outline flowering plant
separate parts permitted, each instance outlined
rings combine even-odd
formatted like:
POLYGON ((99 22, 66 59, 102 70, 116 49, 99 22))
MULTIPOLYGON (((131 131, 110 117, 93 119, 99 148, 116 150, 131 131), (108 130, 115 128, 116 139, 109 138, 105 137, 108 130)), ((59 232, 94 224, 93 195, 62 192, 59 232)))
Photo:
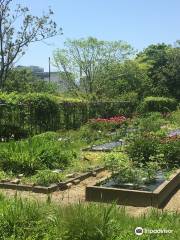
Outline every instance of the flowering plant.
POLYGON ((102 118, 90 119, 89 121, 89 125, 92 129, 96 130, 107 131, 113 131, 117 128, 119 128, 122 124, 127 122, 127 118, 124 116, 113 116, 115 117, 106 118, 102 118))
POLYGON ((113 116, 115 117, 107 118, 102 118, 90 119, 89 122, 94 123, 99 123, 97 122, 104 123, 116 123, 118 124, 123 122, 127 120, 128 119, 124 116, 113 116))

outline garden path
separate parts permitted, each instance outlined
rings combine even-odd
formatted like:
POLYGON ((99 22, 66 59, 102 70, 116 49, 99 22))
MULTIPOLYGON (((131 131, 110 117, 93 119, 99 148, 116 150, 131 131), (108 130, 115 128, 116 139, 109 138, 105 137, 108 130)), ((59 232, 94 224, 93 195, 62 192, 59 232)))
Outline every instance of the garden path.
MULTIPOLYGON (((63 204, 71 204, 75 203, 84 202, 85 200, 85 190, 86 186, 90 186, 95 184, 97 181, 101 181, 111 174, 107 171, 104 171, 100 173, 95 177, 90 177, 79 184, 78 185, 74 185, 68 190, 62 191, 58 191, 51 194, 51 201, 62 205, 63 204)), ((179 211, 180 213, 180 190, 175 193, 164 207, 164 210, 173 211, 179 211)), ((19 191, 17 196, 21 196, 23 198, 33 199, 37 200, 46 201, 48 197, 46 194, 35 193, 31 192, 23 191, 19 191)), ((150 207, 136 207, 129 206, 125 207, 127 213, 134 215, 132 216, 138 216, 145 213, 149 211, 150 207)), ((10 197, 15 195, 16 191, 15 190, 11 190, 1 189, 0 192, 1 192, 10 197)))

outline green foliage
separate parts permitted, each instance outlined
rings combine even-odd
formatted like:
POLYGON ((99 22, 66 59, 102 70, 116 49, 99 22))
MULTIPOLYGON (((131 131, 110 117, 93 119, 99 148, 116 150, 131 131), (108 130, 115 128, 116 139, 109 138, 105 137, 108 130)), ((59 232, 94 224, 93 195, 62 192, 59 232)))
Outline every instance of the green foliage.
MULTIPOLYGON (((11 72, 12 67, 14 66, 18 59, 24 55, 26 50, 31 43, 38 42, 52 37, 60 33, 62 29, 57 29, 57 24, 50 18, 53 13, 50 8, 47 14, 43 13, 42 16, 33 16, 30 11, 28 7, 24 6, 24 7, 19 4, 15 7, 12 6, 12 0, 2 0, 1 3, 1 10, 0 16, 1 20, 0 24, 1 34, 0 42, 1 48, 1 54, 0 77, 0 89, 3 90, 5 86, 8 76, 11 72), (18 24, 16 21, 18 18, 18 24)), ((14 87, 15 87, 15 83, 9 85, 14 87)), ((18 84, 22 87, 22 84, 18 84)))
POLYGON ((139 127, 141 131, 150 132, 158 132, 156 131, 160 130, 161 126, 165 125, 167 122, 168 121, 164 118, 163 117, 161 113, 157 112, 150 112, 152 113, 145 114, 145 115, 140 117, 140 118, 135 120, 137 123, 138 121, 138 127, 139 127))
POLYGON ((26 175, 30 175, 35 174, 36 170, 46 169, 65 168, 75 159, 76 159, 78 155, 75 149, 72 150, 72 144, 55 140, 54 139, 55 134, 50 133, 46 133, 44 138, 40 135, 23 141, 6 143, 1 144, 0 153, 0 168, 7 172, 11 172, 14 174, 23 173, 26 175))
POLYGON ((0 96, 0 101, 5 105, 0 105, 1 113, 1 128, 0 132, 2 137, 9 138, 13 135, 16 140, 22 136, 26 137, 29 133, 31 134, 35 132, 41 132, 49 130, 49 129, 53 130, 56 128, 57 120, 56 120, 59 116, 59 105, 55 98, 50 95, 46 94, 35 94, 37 93, 25 94, 27 95, 13 93, 9 94, 1 93, 0 96))
MULTIPOLYGON (((38 202, 37 201, 23 200, 18 197, 11 199, 5 198, 2 194, 0 197, 0 235, 2 239, 15 239, 19 240, 24 239, 32 239, 37 240, 42 239, 55 240, 53 239, 70 240, 126 240, 133 239, 137 240, 140 238, 134 234, 134 230, 137 226, 141 226, 142 228, 155 229, 169 229, 174 231, 170 234, 156 234, 156 240, 167 240, 170 238, 173 240, 177 240, 179 235, 179 221, 180 217, 178 212, 174 213, 170 213, 163 211, 152 210, 145 215, 137 217, 131 217, 123 208, 118 208, 114 205, 109 206, 101 204, 78 204, 62 206, 58 205, 38 202)), ((144 240, 149 238, 149 235, 145 234, 140 237, 144 240)))
POLYGON ((142 103, 141 107, 141 111, 144 112, 169 112, 175 110, 177 106, 177 103, 175 99, 173 99, 165 97, 154 97, 150 96, 152 97, 146 97, 142 103))
POLYGON ((88 128, 91 130, 99 131, 99 133, 104 132, 109 132, 114 131, 120 129, 126 129, 128 124, 126 123, 128 122, 112 122, 114 121, 108 122, 102 122, 94 121, 90 121, 88 124, 88 128))
POLYGON ((168 168, 169 167, 175 167, 179 168, 180 166, 180 139, 177 138, 177 139, 168 140, 166 141, 162 144, 159 147, 160 150, 159 150, 164 156, 164 160, 168 168))
POLYGON ((4 171, 0 171, 0 180, 4 179, 8 176, 7 175, 4 171))
POLYGON ((43 132, 48 131, 52 131, 60 129, 76 129, 82 125, 83 123, 87 122, 89 118, 94 118, 102 116, 112 116, 124 114, 128 116, 131 115, 135 107, 133 102, 89 102, 76 99, 66 99, 48 94, 32 93, 27 94, 23 95, 23 94, 12 93, 8 94, 4 93, 0 93, 0 109, 1 113, 0 118, 0 140, 2 137, 11 138, 11 135, 17 135, 16 139, 25 136, 43 132))
POLYGON ((112 153, 107 154, 104 159, 105 163, 105 165, 108 169, 112 171, 113 174, 116 173, 123 168, 127 166, 130 166, 131 165, 131 161, 130 163, 129 158, 127 154, 121 153, 116 153, 112 152, 112 153))
POLYGON ((179 77, 180 67, 180 49, 178 44, 174 47, 171 45, 161 44, 157 44, 155 45, 151 45, 144 50, 143 52, 138 55, 138 59, 143 62, 149 64, 150 66, 148 73, 149 76, 151 80, 151 83, 149 87, 149 91, 152 95, 161 96, 167 96, 172 97, 178 99, 180 99, 180 91, 179 93, 180 85, 179 77))
POLYGON ((72 150, 68 150, 60 148, 59 144, 53 144, 55 145, 47 148, 48 149, 44 149, 38 154, 37 158, 38 158, 40 163, 47 168, 52 169, 59 168, 63 169, 68 166, 68 165, 73 159, 77 157, 77 153, 76 152, 72 150))
POLYGON ((138 135, 134 135, 129 142, 129 143, 126 148, 126 150, 131 159, 140 163, 146 163, 150 161, 152 156, 154 156, 158 154, 159 153, 158 148, 160 143, 160 139, 156 136, 151 135, 147 134, 136 134, 138 135))
POLYGON ((88 39, 68 40, 65 43, 65 49, 57 49, 54 54, 54 64, 60 71, 65 73, 65 78, 66 84, 69 90, 80 91, 90 94, 95 93, 97 88, 96 81, 98 79, 99 71, 102 71, 103 68, 108 66, 112 62, 120 62, 129 57, 132 53, 132 47, 128 44, 122 41, 103 41, 92 37, 86 38, 88 39))
POLYGON ((36 76, 32 74, 32 73, 28 68, 24 67, 20 68, 15 68, 10 71, 8 75, 8 77, 5 83, 4 90, 5 92, 6 90, 9 94, 10 92, 27 93, 34 92, 41 93, 41 92, 54 94, 57 93, 57 85, 53 83, 50 83, 44 80, 40 79, 36 76))
POLYGON ((145 64, 142 64, 135 60, 128 60, 121 63, 119 62, 113 62, 113 61, 107 66, 105 65, 98 74, 99 74, 97 79, 96 80, 96 92, 98 96, 105 97, 111 99, 121 99, 125 101, 130 100, 137 104, 144 94, 148 85, 148 81, 149 81, 147 74, 147 68, 145 64))
POLYGON ((174 124, 180 126, 180 109, 177 110, 171 113, 170 117, 170 121, 174 124))
POLYGON ((150 45, 137 55, 137 60, 142 63, 149 65, 148 74, 150 80, 149 85, 148 87, 147 85, 147 92, 148 96, 149 94, 157 96, 163 96, 172 97, 178 99, 180 98, 180 94, 179 90, 180 88, 179 73, 180 67, 179 69, 180 63, 180 50, 179 46, 165 45, 167 44, 161 43, 163 44, 150 45))
POLYGON ((29 134, 29 131, 27 129, 23 129, 23 127, 12 124, 3 124, 0 129, 0 141, 8 141, 10 139, 18 140, 20 139, 27 138, 29 134))
POLYGON ((32 181, 34 185, 49 186, 51 184, 53 184, 58 183, 64 179, 64 175, 60 173, 51 172, 53 171, 46 169, 48 170, 39 170, 37 174, 36 174, 32 177, 31 177, 30 181, 32 181))
POLYGON ((123 153, 111 153, 105 156, 105 164, 108 169, 112 172, 112 177, 114 181, 116 184, 129 183, 133 183, 135 187, 139 187, 139 185, 144 183, 146 182, 150 182, 154 180, 156 175, 159 168, 159 164, 156 162, 149 162, 144 165, 140 164, 139 162, 137 163, 129 159, 128 155, 127 155, 123 153))
POLYGON ((105 133, 102 129, 101 127, 101 130, 96 128, 93 128, 91 124, 87 124, 85 125, 80 128, 79 137, 88 144, 89 144, 98 140, 106 138, 105 137, 105 133))

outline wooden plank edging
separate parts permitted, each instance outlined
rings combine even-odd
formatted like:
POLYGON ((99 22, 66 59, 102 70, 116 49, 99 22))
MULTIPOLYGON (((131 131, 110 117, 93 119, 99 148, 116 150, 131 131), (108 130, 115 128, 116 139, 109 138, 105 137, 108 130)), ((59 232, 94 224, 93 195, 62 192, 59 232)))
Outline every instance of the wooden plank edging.
POLYGON ((75 184, 74 181, 79 180, 80 180, 79 183, 84 180, 91 176, 93 176, 93 172, 99 173, 105 169, 105 167, 100 167, 96 168, 91 171, 81 174, 79 176, 66 180, 68 181, 57 183, 59 184, 52 184, 48 187, 42 186, 35 185, 37 186, 22 184, 16 184, 8 182, 0 182, 0 188, 5 189, 9 189, 21 191, 31 191, 37 193, 42 193, 47 194, 60 190, 65 190, 69 187, 66 185, 70 183, 75 184))

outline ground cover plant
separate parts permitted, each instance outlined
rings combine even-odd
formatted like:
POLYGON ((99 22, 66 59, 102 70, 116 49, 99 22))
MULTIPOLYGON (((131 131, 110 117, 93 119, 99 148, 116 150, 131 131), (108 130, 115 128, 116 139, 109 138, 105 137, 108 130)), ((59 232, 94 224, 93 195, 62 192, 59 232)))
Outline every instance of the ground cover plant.
POLYGON ((86 147, 90 144, 92 144, 102 140, 106 133, 97 133, 96 129, 93 131, 87 126, 83 126, 80 130, 74 131, 47 132, 27 139, 26 140, 5 142, 0 144, 0 179, 2 180, 15 178, 21 174, 21 182, 26 183, 42 185, 46 186, 52 183, 55 183, 64 180, 69 173, 87 171, 98 166, 103 166, 102 157, 103 154, 95 154, 86 152, 82 152, 82 148, 86 147))
POLYGON ((125 208, 119 208, 115 205, 93 204, 78 204, 62 206, 51 203, 51 198, 47 198, 47 203, 43 203, 26 199, 20 199, 17 195, 13 198, 9 199, 1 194, 0 197, 0 239, 22 239, 26 240, 31 239, 40 239, 83 240, 120 240, 139 239, 139 236, 135 235, 134 231, 137 226, 141 226, 142 228, 153 229, 163 229, 172 230, 172 233, 164 234, 143 234, 140 239, 152 239, 163 240, 168 239, 177 240, 179 235, 180 214, 176 213, 169 213, 156 210, 153 210, 146 214, 138 217, 133 217, 127 214, 125 208))
POLYGON ((155 182, 156 177, 158 172, 162 172, 167 178, 168 175, 180 167, 180 138, 178 129, 180 125, 179 118, 179 109, 171 114, 165 115, 158 112, 154 112, 135 117, 129 120, 124 136, 125 145, 119 149, 122 152, 113 152, 106 155, 104 159, 106 167, 112 172, 112 177, 114 184, 132 183, 135 189, 145 184, 149 184, 155 182))
MULTIPOLYGON (((180 141, 178 136, 168 136, 170 130, 177 129, 179 125, 178 118, 178 110, 169 116, 164 116, 160 113, 150 113, 129 119, 123 116, 117 116, 105 119, 103 118, 92 119, 78 130, 71 130, 67 131, 61 130, 57 132, 48 132, 20 141, 12 141, 5 143, 1 143, 0 152, 0 167, 1 171, 0 178, 3 179, 9 178, 11 179, 23 173, 22 182, 26 183, 48 185, 54 182, 58 182, 64 180, 66 175, 70 172, 86 171, 91 167, 106 164, 106 161, 109 157, 109 161, 113 167, 116 163, 116 158, 120 157, 120 167, 115 168, 119 170, 119 174, 113 174, 116 178, 124 182, 130 175, 135 182, 142 182, 141 178, 146 180, 143 181, 153 180, 155 173, 155 166, 157 166, 156 170, 163 169, 170 171, 174 168, 179 167, 179 145, 180 141), (118 147, 115 151, 121 151, 129 157, 126 161, 126 168, 122 164, 122 156, 117 156, 111 161, 112 156, 106 154, 104 162, 103 156, 89 159, 88 153, 83 153, 81 150, 86 147, 119 140, 125 140, 125 146, 118 147), (151 169, 151 174, 147 174, 147 169, 151 169), (133 162, 133 168, 131 165, 133 162), (128 168, 128 163, 130 163, 128 168)), ((112 170, 112 166, 108 169, 112 170)))

